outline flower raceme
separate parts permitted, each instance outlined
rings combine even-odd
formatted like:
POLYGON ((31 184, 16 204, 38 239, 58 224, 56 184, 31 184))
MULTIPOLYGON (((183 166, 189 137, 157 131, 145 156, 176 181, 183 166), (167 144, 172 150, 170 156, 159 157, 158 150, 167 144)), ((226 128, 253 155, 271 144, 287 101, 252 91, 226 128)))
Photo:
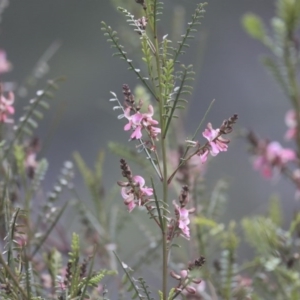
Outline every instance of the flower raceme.
POLYGON ((190 237, 190 230, 188 225, 190 224, 189 213, 191 213, 195 211, 194 209, 186 209, 185 207, 181 207, 177 204, 175 200, 174 199, 173 203, 175 210, 175 214, 177 221, 177 225, 180 232, 185 238, 189 239, 190 237))
POLYGON ((204 292, 205 288, 205 283, 202 279, 195 278, 191 272, 195 269, 201 268, 205 262, 205 259, 202 255, 201 257, 193 262, 189 263, 189 266, 185 269, 181 270, 179 274, 174 271, 171 271, 170 274, 173 278, 179 281, 177 287, 176 285, 175 290, 178 292, 182 292, 185 296, 189 297, 189 295, 196 295, 200 297, 201 297, 201 293, 204 292))
POLYGON ((128 210, 130 212, 137 206, 143 206, 148 200, 149 196, 153 195, 153 189, 145 186, 145 181, 143 177, 138 175, 133 176, 129 166, 124 159, 120 160, 121 165, 122 175, 127 178, 128 181, 123 182, 118 180, 118 184, 121 188, 121 195, 128 210))
POLYGON ((145 186, 145 182, 144 178, 138 175, 134 176, 133 175, 133 180, 130 184, 130 182, 124 182, 118 185, 126 185, 121 188, 121 194, 124 200, 124 203, 127 207, 129 212, 131 212, 136 206, 140 206, 145 204, 147 201, 147 196, 149 196, 153 195, 153 189, 145 186))
POLYGON ((177 200, 173 200, 174 209, 175 213, 175 218, 170 219, 169 223, 168 224, 168 231, 167 235, 168 237, 168 241, 172 241, 173 238, 180 235, 188 239, 190 238, 190 231, 189 227, 190 221, 189 214, 195 212, 195 208, 193 208, 187 209, 186 206, 189 202, 189 192, 188 185, 187 187, 186 185, 182 187, 182 190, 179 197, 179 206, 176 201, 177 200))
POLYGON ((161 128, 157 127, 154 126, 158 125, 158 121, 157 121, 152 118, 154 113, 153 105, 149 105, 148 108, 148 112, 146 113, 142 113, 138 111, 136 112, 132 115, 130 115, 131 111, 131 107, 127 107, 124 114, 127 119, 129 122, 124 126, 124 130, 128 132, 131 128, 133 132, 130 137, 130 139, 141 139, 142 137, 142 129, 146 130, 148 134, 151 138, 156 139, 157 135, 161 133, 161 128))
POLYGON ((203 135, 208 141, 208 143, 204 150, 200 155, 200 158, 202 163, 206 162, 209 153, 213 156, 215 156, 221 152, 227 151, 228 147, 229 140, 225 139, 220 135, 223 133, 221 133, 219 128, 215 129, 214 130, 211 124, 212 123, 208 123, 207 128, 204 130, 203 135))
POLYGON ((215 156, 221 152, 227 151, 230 140, 223 138, 222 135, 228 134, 233 130, 232 125, 236 123, 238 117, 236 114, 226 120, 224 120, 220 128, 214 129, 211 123, 207 123, 207 128, 202 132, 203 137, 207 139, 206 145, 202 146, 197 142, 187 140, 186 142, 193 146, 199 145, 197 146, 199 147, 196 153, 199 156, 202 163, 206 163, 209 154, 215 156))

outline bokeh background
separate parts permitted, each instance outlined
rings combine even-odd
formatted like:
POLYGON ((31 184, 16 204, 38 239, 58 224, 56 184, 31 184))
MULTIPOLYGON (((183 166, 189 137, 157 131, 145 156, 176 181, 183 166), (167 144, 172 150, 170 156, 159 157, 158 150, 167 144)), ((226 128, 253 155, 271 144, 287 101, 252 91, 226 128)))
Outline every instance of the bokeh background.
MULTIPOLYGON (((126 24, 124 16, 116 10, 111 0, 54 0, 48 1, 28 0, 26 1, 11 1, 2 16, 0 39, 0 47, 6 50, 9 59, 13 64, 13 71, 2 76, 1 80, 16 82, 19 86, 29 76, 39 59, 51 45, 61 45, 49 62, 50 70, 38 83, 35 89, 43 87, 46 79, 65 76, 66 80, 57 93, 51 110, 39 129, 39 134, 42 139, 52 126, 54 121, 56 130, 43 154, 47 156, 50 162, 49 176, 46 185, 50 190, 64 161, 71 159, 74 150, 79 151, 89 165, 92 166, 100 149, 106 149, 107 141, 118 141, 127 143, 128 134, 123 131, 124 120, 117 121, 117 113, 113 111, 109 92, 114 90, 122 100, 122 84, 127 83, 133 88, 138 84, 135 76, 128 71, 125 63, 111 56, 112 52, 101 31, 101 21, 103 20, 117 30, 125 41, 126 46, 136 43, 131 36, 126 36, 126 24)), ((269 52, 245 34, 241 24, 241 18, 247 11, 259 14, 267 25, 274 14, 275 6, 273 0, 208 0, 207 13, 186 56, 182 57, 183 63, 194 63, 198 73, 194 86, 194 93, 190 100, 190 106, 186 126, 187 132, 193 132, 212 100, 217 99, 207 119, 216 127, 225 119, 235 113, 239 114, 239 128, 250 128, 268 138, 282 142, 285 131, 284 116, 289 107, 287 100, 259 61, 259 56, 269 52)), ((229 205, 224 218, 239 220, 242 216, 264 210, 267 206, 269 196, 273 193, 281 195, 285 215, 291 216, 295 204, 293 187, 287 182, 266 182, 257 172, 253 171, 247 150, 247 144, 241 139, 236 139, 230 145, 228 153, 223 153, 212 161, 208 174, 208 183, 212 185, 221 177, 226 178, 230 184, 229 193, 229 205)), ((165 0, 165 15, 161 21, 159 29, 161 35, 170 34, 176 29, 180 31, 181 22, 187 23, 197 3, 195 0, 165 0)), ((117 180, 121 179, 119 168, 119 158, 107 152, 105 166, 105 183, 108 188, 117 180)), ((21 110, 33 94, 30 93, 24 97, 17 97, 17 110, 21 110)), ((135 0, 125 0, 121 3, 125 8, 135 0)))

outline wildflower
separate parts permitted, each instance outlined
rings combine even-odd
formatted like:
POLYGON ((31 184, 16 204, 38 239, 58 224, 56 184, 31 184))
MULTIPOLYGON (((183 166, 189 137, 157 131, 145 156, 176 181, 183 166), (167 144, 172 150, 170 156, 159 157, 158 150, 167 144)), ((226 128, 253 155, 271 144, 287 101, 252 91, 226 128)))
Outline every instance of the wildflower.
POLYGON ((174 237, 176 231, 177 233, 178 234, 182 234, 185 238, 189 239, 190 237, 190 230, 188 225, 190 224, 189 214, 194 212, 195 210, 194 208, 188 209, 185 208, 189 201, 188 194, 188 188, 187 186, 183 186, 179 199, 180 205, 178 205, 174 199, 173 203, 175 210, 175 215, 176 221, 175 219, 175 225, 174 222, 170 222, 169 227, 169 239, 172 239, 172 236, 170 236, 170 231, 174 237), (178 230, 179 228, 179 233, 178 233, 177 229, 178 230))
POLYGON ((137 176, 133 176, 133 181, 130 183, 122 183, 122 185, 126 184, 128 187, 123 186, 121 190, 121 194, 124 200, 124 203, 127 207, 129 212, 131 212, 136 206, 140 206, 144 204, 145 202, 145 197, 153 195, 153 189, 145 186, 145 182, 144 178, 138 175, 137 176))
POLYGON ((190 272, 194 269, 202 266, 205 262, 205 258, 201 256, 199 259, 195 260, 195 262, 194 263, 190 263, 188 268, 180 271, 179 274, 173 271, 170 272, 170 275, 174 278, 179 281, 179 282, 175 290, 187 296, 192 295, 200 295, 205 289, 205 282, 200 279, 193 278, 192 274, 190 272), (201 259, 202 263, 200 266, 198 263, 201 259))
POLYGON ((185 208, 182 208, 177 205, 175 200, 174 199, 173 204, 175 208, 175 213, 177 220, 178 224, 178 228, 180 229, 182 234, 187 238, 189 239, 190 237, 190 230, 188 226, 190 222, 189 215, 189 210, 185 208))
POLYGON ((128 211, 130 212, 137 206, 142 206, 148 201, 147 197, 153 195, 153 189, 145 186, 145 179, 141 176, 137 175, 133 177, 129 166, 124 159, 120 160, 121 165, 122 175, 127 178, 128 181, 123 182, 119 180, 118 184, 121 188, 121 193, 124 203, 127 207, 128 211))
POLYGON ((209 151, 209 149, 208 148, 204 148, 199 154, 200 158, 202 164, 206 162, 208 157, 209 151))
POLYGON ((147 130, 148 133, 151 138, 156 138, 157 136, 161 131, 161 129, 157 127, 154 126, 158 124, 158 121, 152 119, 152 117, 154 113, 153 106, 149 104, 148 109, 148 113, 140 113, 138 110, 135 114, 131 115, 130 116, 131 108, 129 108, 129 107, 125 109, 125 116, 128 120, 129 122, 124 126, 124 130, 127 131, 133 128, 133 132, 130 137, 132 139, 138 139, 142 138, 142 131, 143 129, 147 130))
MULTIPOLYGON (((208 123, 207 128, 204 130, 203 135, 208 141, 210 146, 210 153, 212 156, 216 156, 219 152, 227 151, 228 147, 229 140, 227 140, 221 137, 221 133, 219 128, 214 130, 211 124, 212 123, 208 123)), ((205 153, 208 152, 208 151, 205 151, 205 153)))
POLYGON ((258 149, 260 153, 255 157, 253 164, 255 169, 260 170, 263 177, 268 178, 272 177, 273 171, 274 169, 281 170, 285 167, 288 162, 296 159, 296 153, 292 149, 284 148, 278 142, 274 141, 269 143, 260 143, 260 149, 258 149))
POLYGON ((12 106, 14 102, 14 94, 11 92, 9 92, 7 98, 3 96, 1 89, 0 90, 0 122, 3 123, 13 123, 13 119, 11 119, 7 116, 14 114, 15 110, 13 106, 12 106))
MULTIPOLYGON (((200 158, 201 162, 203 163, 207 162, 208 154, 215 156, 221 152, 225 152, 228 148, 229 140, 222 137, 222 135, 224 135, 230 133, 233 129, 232 130, 232 125, 236 123, 238 117, 236 114, 234 115, 228 119, 224 120, 220 128, 215 129, 213 128, 211 123, 208 123, 206 128, 202 134, 204 138, 206 138, 208 142, 202 147, 200 147, 198 153, 197 151, 197 155, 201 157, 200 158)), ((198 144, 194 142, 196 146, 198 144)), ((194 141, 189 141, 192 142, 194 141)))
POLYGON ((122 188, 121 190, 121 194, 124 200, 124 204, 126 205, 129 212, 131 212, 136 206, 135 200, 134 193, 131 189, 122 188))
POLYGON ((297 135, 297 122, 296 113, 294 110, 290 110, 286 113, 285 118, 285 122, 288 128, 288 129, 285 135, 285 139, 290 140, 295 139, 297 135))
POLYGON ((0 74, 6 73, 7 72, 11 70, 11 65, 9 61, 7 60, 5 51, 4 51, 0 49, 0 74))

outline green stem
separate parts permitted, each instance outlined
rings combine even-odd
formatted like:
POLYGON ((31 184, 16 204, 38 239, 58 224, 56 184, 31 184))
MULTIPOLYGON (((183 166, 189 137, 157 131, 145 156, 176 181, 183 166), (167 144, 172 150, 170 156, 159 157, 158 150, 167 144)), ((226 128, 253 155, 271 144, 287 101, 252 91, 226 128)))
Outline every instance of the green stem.
MULTIPOLYGON (((153 4, 153 35, 155 50, 155 55, 156 67, 158 82, 158 87, 159 91, 157 99, 159 103, 160 124, 162 131, 165 127, 164 110, 162 81, 161 74, 161 65, 160 58, 159 45, 157 37, 157 23, 156 16, 157 4, 157 0, 155 0, 153 4)), ((167 300, 167 289, 168 267, 168 256, 167 233, 166 229, 167 227, 167 212, 164 208, 163 213, 162 240, 163 244, 162 254, 163 258, 162 283, 162 288, 163 300, 167 300)), ((163 201, 165 206, 167 206, 168 200, 168 178, 167 165, 166 142, 166 137, 164 136, 164 132, 162 132, 161 144, 163 169, 163 176, 162 180, 163 188, 163 201)))
MULTIPOLYGON (((163 211, 163 225, 162 229, 163 245, 163 300, 167 300, 167 289, 168 263, 168 255, 167 240, 166 227, 167 213, 165 209, 163 211)), ((166 150, 165 139, 162 139, 162 145, 163 167, 163 201, 165 205, 167 205, 168 199, 168 191, 167 170, 167 165, 166 150)))

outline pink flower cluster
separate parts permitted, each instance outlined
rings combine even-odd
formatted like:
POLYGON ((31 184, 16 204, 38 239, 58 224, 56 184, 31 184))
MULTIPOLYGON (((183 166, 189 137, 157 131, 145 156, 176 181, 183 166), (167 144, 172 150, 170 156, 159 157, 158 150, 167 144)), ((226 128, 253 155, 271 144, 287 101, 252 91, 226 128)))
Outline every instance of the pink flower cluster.
POLYGON ((296 160, 296 153, 291 149, 287 148, 283 148, 278 142, 274 141, 272 142, 260 141, 256 150, 257 154, 254 159, 253 164, 255 169, 261 171, 262 176, 266 178, 270 178, 274 175, 274 171, 280 172, 284 168, 288 162, 296 160))
POLYGON ((188 186, 183 186, 181 193, 179 197, 179 206, 176 201, 177 200, 173 200, 173 202, 175 213, 175 219, 171 219, 168 225, 168 240, 170 241, 176 236, 181 235, 187 239, 191 238, 190 237, 190 230, 189 226, 190 222, 189 214, 195 212, 195 208, 187 209, 186 206, 188 204, 189 200, 189 195, 188 186))
POLYGON ((227 151, 228 147, 229 140, 225 139, 222 136, 221 137, 222 133, 219 128, 215 129, 214 130, 211 124, 212 123, 208 123, 207 127, 202 134, 206 138, 208 142, 205 146, 198 154, 200 157, 201 162, 203 163, 207 161, 208 156, 209 152, 212 156, 215 156, 221 152, 227 151))
POLYGON ((124 126, 124 130, 128 132, 132 128, 133 132, 130 137, 132 139, 141 139, 142 137, 142 131, 143 129, 147 131, 148 135, 152 138, 156 139, 157 135, 161 133, 161 128, 157 127, 154 126, 158 125, 158 121, 157 121, 152 118, 154 113, 154 110, 152 105, 148 105, 148 112, 146 113, 142 113, 138 111, 134 114, 130 116, 131 109, 130 107, 126 108, 125 111, 125 116, 128 120, 129 122, 124 126))
POLYGON ((177 204, 175 200, 174 199, 173 204, 175 208, 175 214, 177 221, 177 225, 180 230, 181 234, 188 239, 190 238, 190 229, 188 225, 190 224, 189 213, 192 212, 190 213, 194 212, 194 209, 186 209, 185 207, 181 207, 177 204))
POLYGON ((204 292, 205 288, 205 283, 203 280, 191 277, 191 273, 190 273, 193 269, 202 267, 205 262, 205 259, 202 255, 201 257, 193 262, 189 263, 189 265, 187 269, 181 270, 179 274, 173 271, 170 272, 170 275, 175 279, 179 281, 178 285, 175 288, 176 291, 181 293, 187 297, 188 299, 190 295, 193 295, 201 297, 202 292, 204 292))
POLYGON ((0 96, 0 122, 3 123, 13 123, 13 119, 10 119, 9 116, 10 115, 14 114, 15 111, 13 106, 14 100, 14 94, 11 92, 8 93, 7 97, 4 96, 1 91, 0 96))
POLYGON ((190 295, 194 295, 198 292, 200 292, 204 291, 205 287, 205 283, 200 279, 193 279, 191 280, 188 277, 189 273, 189 270, 182 270, 178 276, 175 272, 171 272, 171 276, 176 279, 181 281, 182 282, 180 287, 177 287, 176 290, 181 292, 185 295, 192 294, 190 295), (192 281, 187 285, 185 285, 185 281, 190 281, 188 280, 192 281))
POLYGON ((153 189, 146 186, 145 187, 145 182, 144 178, 138 175, 132 177, 132 182, 121 182, 123 183, 118 182, 119 185, 122 186, 121 190, 121 194, 124 201, 124 203, 127 207, 128 211, 131 212, 136 206, 140 206, 145 204, 147 201, 147 197, 153 195, 153 189))

